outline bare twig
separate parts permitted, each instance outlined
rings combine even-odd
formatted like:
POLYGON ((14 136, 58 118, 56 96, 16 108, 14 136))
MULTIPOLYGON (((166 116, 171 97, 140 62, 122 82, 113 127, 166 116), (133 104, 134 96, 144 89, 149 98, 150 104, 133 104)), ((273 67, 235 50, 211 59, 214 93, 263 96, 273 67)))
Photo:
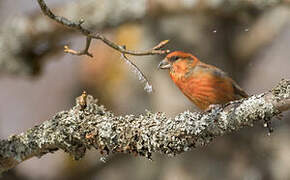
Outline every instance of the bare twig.
POLYGON ((169 42, 169 40, 164 40, 162 41, 157 45, 154 47, 153 48, 154 50, 158 50, 162 48, 168 44, 169 42))
POLYGON ((91 42, 92 39, 96 39, 100 40, 110 47, 120 52, 122 57, 125 61, 128 64, 133 68, 133 72, 137 74, 139 79, 141 82, 145 82, 145 86, 144 89, 147 93, 152 91, 152 87, 146 77, 138 67, 126 57, 126 54, 134 55, 136 56, 155 55, 159 55, 166 54, 170 52, 169 50, 162 50, 162 48, 166 46, 169 42, 169 40, 165 40, 161 42, 157 45, 151 49, 146 51, 138 51, 128 50, 123 46, 117 44, 109 40, 104 36, 98 33, 93 33, 87 29, 81 26, 84 22, 83 18, 77 23, 71 21, 64 17, 54 15, 50 9, 49 9, 44 1, 45 0, 38 0, 38 2, 41 8, 42 12, 53 20, 67 27, 73 28, 74 29, 80 32, 87 37, 86 41, 86 45, 85 48, 81 51, 76 51, 72 49, 71 50, 68 46, 64 46, 64 52, 69 53, 75 55, 87 55, 91 57, 93 57, 93 56, 90 52, 89 54, 89 49, 91 42))
MULTIPOLYGON (((114 0, 106 1, 86 0, 78 2, 77 6, 73 0, 60 8, 50 9, 57 14, 63 11, 63 16, 78 20, 81 17, 86 17, 86 29, 96 29, 100 30, 115 27, 123 23, 139 21, 145 18, 150 18, 155 21, 165 16, 168 17, 169 15, 178 14, 202 12, 216 17, 218 21, 223 21, 225 16, 239 17, 242 12, 250 15, 251 22, 255 22, 259 16, 251 16, 251 12, 256 11, 267 11, 278 6, 284 6, 280 12, 278 25, 285 21, 285 8, 287 9, 290 1, 285 0, 279 1, 273 1, 257 0, 253 1, 245 0, 237 0, 233 1, 225 0, 214 1, 210 0, 199 0, 194 3, 184 3, 184 0, 175 0, 170 3, 166 0, 144 0, 140 1, 132 0, 114 0), (101 4, 106 2, 106 9, 101 4), (115 11, 112 13, 112 8, 115 11)), ((43 67, 46 62, 41 60, 51 54, 59 54, 62 49, 59 43, 73 33, 79 33, 63 25, 59 26, 48 18, 42 16, 37 12, 34 13, 29 13, 29 16, 19 16, 7 17, 2 23, 0 30, 0 49, 5 49, 5 52, 0 54, 0 71, 11 74, 26 75, 35 76, 43 67), (39 46, 48 48, 44 51, 39 51, 39 46), (31 60, 31 54, 33 54, 35 60, 31 60)), ((233 44, 226 45, 239 50, 239 52, 234 52, 235 56, 240 56, 245 52, 244 48, 250 49, 253 45, 248 43, 247 37, 242 36, 236 41, 229 41, 233 44), (239 46, 236 42, 241 43, 246 42, 245 46, 239 46)), ((266 37, 274 37, 269 31, 276 29, 276 35, 281 29, 273 27, 263 31, 266 37)), ((235 33, 237 36, 241 34, 247 34, 251 39, 254 26, 250 26, 248 32, 235 33)), ((267 42, 271 42, 273 39, 266 38, 267 42)), ((232 39, 236 39, 235 35, 232 39)))
MULTIPOLYGON (((67 27, 72 28, 80 32, 87 37, 87 40, 85 49, 79 52, 74 50, 69 49, 66 45, 65 50, 65 52, 70 53, 76 55, 87 55, 92 56, 88 51, 90 45, 91 39, 96 39, 100 40, 110 47, 118 51, 123 54, 128 54, 137 56, 154 55, 159 55, 166 54, 170 52, 169 50, 165 50, 155 49, 154 48, 146 51, 137 51, 124 49, 122 46, 115 43, 109 40, 104 36, 98 33, 94 33, 89 30, 84 28, 82 25, 85 21, 81 19, 78 23, 74 22, 71 21, 64 17, 54 15, 43 0, 37 0, 41 8, 42 12, 53 20, 67 27)), ((163 43, 162 47, 164 47, 168 42, 168 41, 165 43, 163 43)))
MULTIPOLYGON (((152 86, 146 77, 140 69, 129 59, 128 59, 126 55, 122 53, 121 55, 122 59, 126 62, 135 74, 137 75, 138 79, 141 83, 145 83, 144 90, 149 93, 153 92, 152 91, 152 86)), ((127 47, 123 46, 124 49, 127 49, 125 48, 127 47)))
POLYGON ((92 54, 88 52, 92 38, 91 37, 87 37, 86 40, 86 44, 85 49, 81 51, 76 51, 71 49, 67 46, 68 45, 64 46, 64 51, 65 53, 69 53, 75 55, 80 55, 78 56, 83 55, 87 55, 91 57, 93 57, 93 56, 92 54))
POLYGON ((14 135, 5 140, 0 140, 0 173, 14 167, 25 160, 35 156, 40 157, 45 154, 51 152, 61 149, 70 154, 76 159, 80 159, 84 156, 87 149, 94 148, 99 149, 101 153, 109 154, 112 153, 131 153, 150 158, 152 153, 157 152, 169 155, 175 155, 192 149, 193 148, 207 145, 215 138, 238 130, 245 127, 251 127, 257 122, 263 120, 268 120, 284 111, 290 110, 290 80, 283 80, 273 90, 259 95, 255 95, 248 98, 233 102, 225 107, 218 106, 209 112, 203 113, 186 111, 173 118, 167 118, 164 113, 155 113, 147 112, 141 115, 135 115, 117 116, 107 110, 102 106, 98 105, 92 96, 87 96, 87 106, 83 111, 78 102, 77 105, 70 110, 57 113, 53 118, 18 135, 14 135))

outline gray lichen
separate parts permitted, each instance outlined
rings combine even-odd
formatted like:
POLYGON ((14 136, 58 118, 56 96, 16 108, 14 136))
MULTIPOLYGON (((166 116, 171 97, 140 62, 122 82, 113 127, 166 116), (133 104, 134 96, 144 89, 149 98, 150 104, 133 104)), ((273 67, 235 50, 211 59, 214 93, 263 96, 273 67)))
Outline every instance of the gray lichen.
POLYGON ((276 98, 277 101, 280 101, 281 100, 290 98, 290 81, 286 79, 282 79, 278 85, 271 91, 276 98))
POLYGON ((280 112, 274 104, 279 96, 279 101, 283 101, 283 98, 289 99, 290 95, 289 87, 290 82, 284 80, 271 92, 259 95, 255 95, 247 99, 232 102, 224 107, 218 105, 214 107, 209 111, 204 113, 186 111, 178 115, 174 118, 168 118, 165 113, 154 113, 147 111, 143 114, 137 116, 135 115, 115 116, 112 112, 106 110, 102 105, 98 105, 96 100, 91 96, 87 96, 87 105, 84 110, 80 105, 77 98, 77 105, 68 111, 63 111, 56 114, 52 119, 47 121, 40 125, 34 127, 19 135, 14 135, 5 140, 0 140, 0 171, 4 171, 13 167, 24 160, 34 156, 40 157, 45 154, 51 152, 61 149, 71 155, 76 159, 80 159, 84 156, 87 149, 94 148, 98 149, 102 154, 119 153, 130 153, 136 155, 144 156, 150 159, 153 152, 157 152, 171 156, 190 150, 195 147, 205 146, 211 142, 215 137, 223 135, 247 126, 252 126, 256 121, 263 120, 269 120, 280 112))

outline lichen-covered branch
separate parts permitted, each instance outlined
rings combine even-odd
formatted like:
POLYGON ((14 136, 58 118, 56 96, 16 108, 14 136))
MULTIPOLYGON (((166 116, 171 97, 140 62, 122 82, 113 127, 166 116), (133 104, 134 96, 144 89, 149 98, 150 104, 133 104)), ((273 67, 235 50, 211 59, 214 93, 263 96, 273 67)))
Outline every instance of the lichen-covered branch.
POLYGON ((10 169, 27 159, 35 156, 40 157, 45 154, 51 152, 61 149, 71 155, 76 159, 82 158, 87 150, 91 148, 95 148, 106 154, 117 153, 131 153, 150 158, 152 153, 157 152, 168 155, 175 155, 192 149, 193 148, 208 145, 214 138, 239 130, 240 128, 252 126, 258 121, 269 121, 275 116, 282 112, 290 109, 290 80, 283 80, 273 90, 259 95, 255 95, 248 98, 233 102, 224 107, 218 106, 205 113, 185 111, 173 118, 169 118, 163 113, 153 113, 148 111, 144 114, 136 116, 136 115, 117 116, 100 105, 98 105, 96 100, 91 96, 87 96, 86 101, 86 106, 80 106, 78 98, 77 105, 68 111, 63 111, 58 113, 51 119, 40 125, 36 126, 21 134, 10 136, 8 139, 0 141, 0 172, 10 169))

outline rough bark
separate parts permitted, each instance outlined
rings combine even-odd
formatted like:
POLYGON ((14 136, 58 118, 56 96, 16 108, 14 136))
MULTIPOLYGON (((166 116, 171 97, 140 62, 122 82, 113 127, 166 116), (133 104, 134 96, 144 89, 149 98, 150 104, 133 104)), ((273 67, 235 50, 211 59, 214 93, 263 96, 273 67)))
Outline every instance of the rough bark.
POLYGON ((93 148, 99 149, 101 153, 111 154, 112 153, 130 153, 151 158, 151 154, 156 152, 172 156, 195 148, 207 145, 217 137, 236 131, 244 127, 251 127, 258 121, 270 122, 271 119, 282 112, 290 109, 290 80, 282 80, 274 89, 268 92, 230 103, 224 107, 220 106, 213 107, 210 111, 202 113, 185 111, 173 118, 166 117, 165 113, 153 113, 148 111, 141 115, 134 115, 116 116, 111 112, 106 110, 102 105, 98 105, 96 100, 91 96, 86 96, 86 107, 77 97, 77 105, 70 110, 57 113, 54 117, 40 125, 34 127, 21 134, 11 136, 7 139, 0 141, 0 173, 14 167, 18 164, 32 157, 40 157, 47 153, 51 153, 60 149, 70 154, 76 159, 82 158, 85 154, 86 150, 93 148))

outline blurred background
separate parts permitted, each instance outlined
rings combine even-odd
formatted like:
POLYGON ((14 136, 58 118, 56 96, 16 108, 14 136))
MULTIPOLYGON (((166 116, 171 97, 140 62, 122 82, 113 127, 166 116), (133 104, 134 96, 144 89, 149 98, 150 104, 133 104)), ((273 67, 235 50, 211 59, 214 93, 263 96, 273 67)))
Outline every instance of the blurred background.
MULTIPOLYGON (((101 42, 94 40, 90 49, 95 57, 75 56, 63 53, 63 46, 67 44, 74 49, 82 49, 85 44, 85 37, 76 32, 56 24, 42 14, 36 0, 0 0, 0 18, 2 23, 0 30, 0 138, 4 139, 13 134, 18 134, 50 118, 57 112, 68 109, 75 105, 75 98, 84 90, 98 98, 99 102, 118 115, 143 113, 145 109, 166 112, 168 116, 173 116, 185 110, 196 111, 195 107, 178 89, 169 78, 168 72, 156 69, 163 56, 129 57, 144 73, 153 85, 153 93, 144 92, 144 86, 121 58, 119 53, 109 48, 101 42)), ((268 0, 138 0, 85 0, 81 1, 63 0, 46 0, 47 4, 55 13, 77 21, 81 18, 86 19, 84 26, 94 31, 103 33, 109 39, 121 45, 126 45, 128 49, 143 50, 151 48, 163 40, 170 39, 169 49, 186 51, 194 54, 204 62, 215 65, 227 72, 250 94, 261 93, 271 89, 283 78, 290 78, 290 16, 289 1, 268 0)), ((200 180, 204 179, 283 180, 290 179, 290 113, 284 113, 282 121, 275 119, 273 124, 274 133, 269 137, 265 128, 260 124, 217 139, 209 146, 171 157, 155 154, 152 162, 144 158, 127 155, 114 155, 103 158, 97 151, 90 151, 82 161, 74 161, 67 155, 61 152, 46 155, 40 159, 34 158, 26 161, 3 175, 0 179, 33 179, 53 180, 62 179, 96 179, 119 180, 137 179, 144 180, 200 180)))

